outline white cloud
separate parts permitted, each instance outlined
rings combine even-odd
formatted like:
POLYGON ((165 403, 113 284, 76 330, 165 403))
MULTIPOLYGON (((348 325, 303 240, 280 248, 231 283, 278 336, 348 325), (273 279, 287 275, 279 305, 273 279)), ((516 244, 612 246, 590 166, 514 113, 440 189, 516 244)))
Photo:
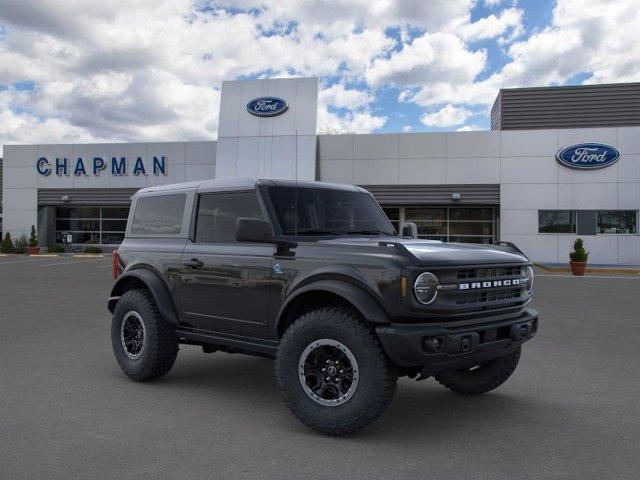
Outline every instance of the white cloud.
POLYGON ((374 100, 374 96, 367 92, 355 89, 348 89, 342 84, 335 84, 330 87, 323 89, 319 92, 319 102, 322 104, 331 106, 337 108, 344 108, 352 110, 359 109, 368 105, 374 100))
POLYGON ((498 15, 492 14, 487 17, 482 18, 475 22, 466 24, 458 30, 459 35, 466 40, 479 40, 493 38, 507 34, 507 40, 512 40, 521 35, 524 31, 522 23, 523 11, 517 8, 509 8, 504 10, 498 15))
POLYGON ((413 130, 413 127, 410 125, 404 125, 402 129, 404 133, 405 132, 409 132, 413 130))
POLYGON ((420 122, 427 126, 438 127, 448 127, 464 123, 473 113, 468 109, 459 107, 455 107, 452 105, 447 105, 442 108, 432 113, 426 113, 420 116, 420 122))
POLYGON ((478 131, 483 130, 480 126, 474 125, 464 125, 464 126, 457 129, 456 128, 456 132, 463 132, 478 131))
POLYGON ((403 87, 417 86, 434 82, 471 82, 484 68, 486 61, 486 54, 484 50, 471 51, 458 36, 451 33, 435 32, 437 33, 427 33, 413 40, 411 44, 404 45, 401 51, 393 53, 388 59, 384 58, 376 59, 364 75, 368 83, 374 86, 385 84, 390 84, 403 87))

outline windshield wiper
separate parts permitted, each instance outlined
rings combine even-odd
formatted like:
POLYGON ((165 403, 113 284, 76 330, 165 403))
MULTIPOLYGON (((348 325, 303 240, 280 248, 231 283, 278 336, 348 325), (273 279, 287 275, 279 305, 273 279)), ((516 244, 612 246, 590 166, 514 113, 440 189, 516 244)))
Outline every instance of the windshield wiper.
POLYGON ((343 233, 349 234, 370 235, 393 235, 388 232, 383 231, 379 230, 348 230, 343 233))
POLYGON ((299 230, 296 232, 287 232, 288 234, 297 235, 338 235, 341 233, 336 231, 323 229, 307 229, 303 230, 299 230))

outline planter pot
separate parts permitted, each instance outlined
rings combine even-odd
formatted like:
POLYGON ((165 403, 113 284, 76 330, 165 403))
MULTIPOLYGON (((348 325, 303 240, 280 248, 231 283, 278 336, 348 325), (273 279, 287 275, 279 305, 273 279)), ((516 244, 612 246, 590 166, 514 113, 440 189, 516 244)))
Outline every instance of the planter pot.
POLYGON ((37 246, 35 247, 28 247, 28 254, 31 255, 39 255, 41 250, 41 248, 37 246))
POLYGON ((570 261, 570 265, 572 273, 575 276, 583 276, 585 272, 587 264, 587 262, 578 262, 570 261))

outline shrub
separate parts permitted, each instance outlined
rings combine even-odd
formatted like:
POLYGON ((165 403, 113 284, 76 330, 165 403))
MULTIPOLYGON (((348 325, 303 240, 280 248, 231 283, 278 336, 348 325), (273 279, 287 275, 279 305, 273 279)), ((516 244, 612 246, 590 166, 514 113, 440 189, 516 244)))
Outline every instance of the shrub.
POLYGON ((38 246, 38 241, 37 236, 36 229, 34 225, 32 225, 31 228, 29 240, 29 247, 34 247, 38 246))
POLYGON ((63 245, 59 244, 56 244, 48 248, 48 253, 65 253, 65 248, 63 245))
POLYGON ((82 253, 91 254, 99 254, 103 252, 103 251, 100 247, 94 246, 87 246, 83 248, 82 253))
POLYGON ((570 254, 570 260, 574 262, 587 262, 589 254, 590 253, 585 250, 583 241, 581 238, 577 238, 574 243, 573 250, 570 254))
POLYGON ((14 253, 19 254, 23 254, 27 252, 28 241, 26 235, 22 235, 17 239, 15 240, 14 245, 14 253))
POLYGON ((9 232, 7 232, 5 236, 0 245, 0 251, 5 254, 9 253, 13 253, 14 249, 14 246, 9 232))

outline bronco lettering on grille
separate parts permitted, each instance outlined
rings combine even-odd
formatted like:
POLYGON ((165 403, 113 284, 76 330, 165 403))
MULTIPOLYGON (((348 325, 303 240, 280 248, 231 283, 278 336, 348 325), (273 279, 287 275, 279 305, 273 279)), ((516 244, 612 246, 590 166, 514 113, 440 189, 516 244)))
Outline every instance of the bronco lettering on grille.
POLYGON ((496 280, 477 282, 465 283, 461 283, 457 286, 459 290, 470 290, 488 288, 510 286, 515 286, 520 285, 520 279, 517 278, 513 279, 496 280))

